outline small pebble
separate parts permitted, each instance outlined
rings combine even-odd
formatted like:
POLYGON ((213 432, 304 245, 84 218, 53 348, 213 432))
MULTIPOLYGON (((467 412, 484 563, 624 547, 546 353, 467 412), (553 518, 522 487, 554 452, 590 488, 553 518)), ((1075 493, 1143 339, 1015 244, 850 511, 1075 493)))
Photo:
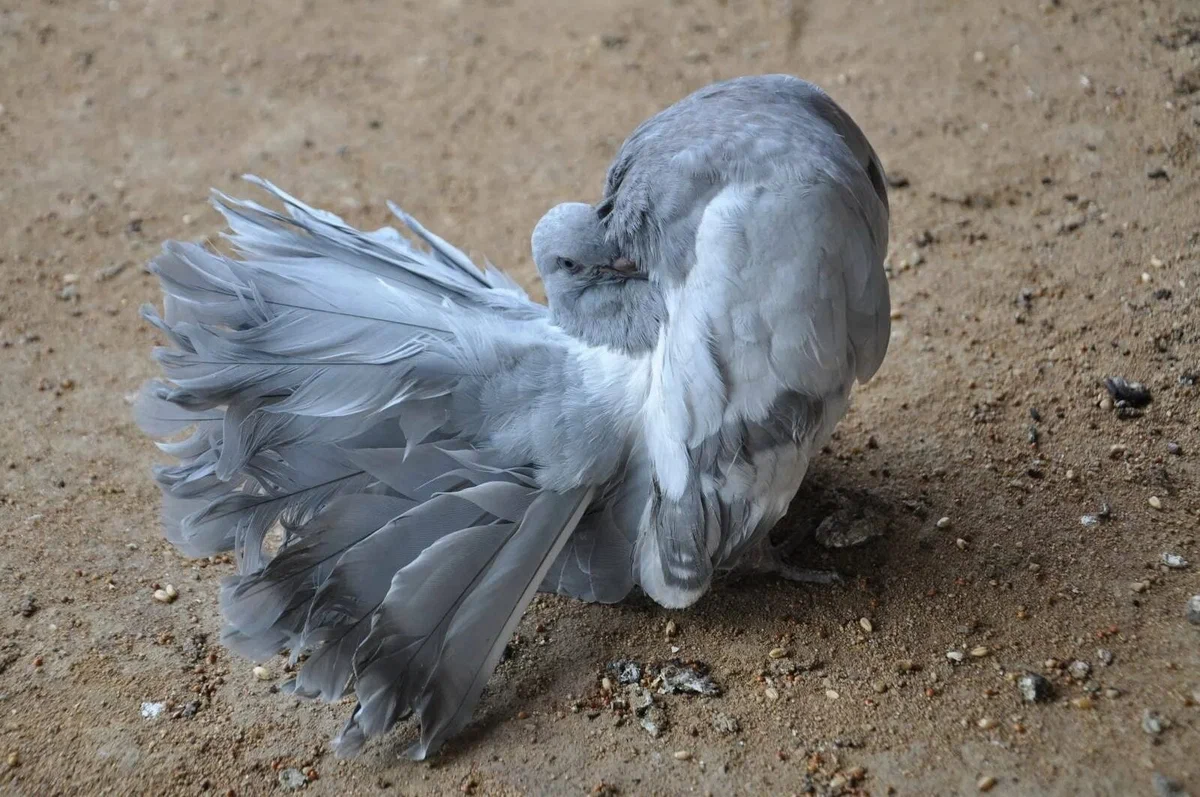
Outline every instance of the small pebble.
POLYGON ((951 650, 946 652, 946 657, 956 664, 962 661, 967 656, 960 650, 951 650))
POLYGON ((888 690, 888 685, 881 681, 876 681, 872 683, 873 690, 878 694, 885 694, 888 690))
POLYGON ((1187 603, 1186 616, 1189 623, 1195 625, 1200 626, 1200 594, 1191 596, 1187 603))
POLYGON ((980 729, 987 730, 993 729, 998 725, 998 721, 992 718, 985 717, 978 720, 977 725, 980 729))
POLYGON ((1150 496, 1148 502, 1151 507, 1157 510, 1161 510, 1163 505, 1161 499, 1157 496, 1150 496))
POLYGON ((286 791, 294 791, 305 787, 309 781, 308 777, 298 769, 289 767, 281 770, 278 775, 278 781, 282 789, 286 791))
POLYGON ((979 791, 984 792, 990 791, 997 784, 997 779, 993 776, 988 775, 980 778, 976 784, 979 791))
POLYGON ((1070 676, 1077 681, 1084 681, 1091 675, 1091 667, 1088 662, 1081 660, 1073 660, 1067 668, 1070 676))
POLYGON ((946 529, 950 527, 952 523, 951 519, 948 517, 940 517, 936 522, 936 527, 940 529, 946 529))
POLYGON ((829 784, 830 789, 836 792, 845 787, 848 781, 848 780, 843 774, 837 773, 830 779, 829 784))
POLYGON ((981 50, 976 50, 973 55, 973 59, 975 63, 983 63, 986 59, 986 54, 981 50))
POLYGON ((156 589, 153 593, 153 599, 158 602, 163 603, 170 603, 175 599, 164 589, 156 589))
POLYGON ((1152 787, 1157 797, 1189 797, 1189 793, 1183 785, 1176 781, 1160 773, 1156 772, 1152 774, 1152 787))
POLYGON ((839 693, 835 690, 831 689, 827 689, 825 693, 826 697, 831 700, 836 700, 840 697, 839 693))
POLYGON ((169 599, 172 601, 178 597, 178 591, 173 585, 169 584, 163 589, 169 599))
POLYGON ((1166 447, 1169 454, 1177 456, 1182 454, 1182 447, 1178 443, 1174 442, 1168 442, 1166 447))
POLYGON ((859 619, 859 625, 865 633, 869 634, 873 632, 873 625, 870 619, 863 617, 859 619))
POLYGON ((1150 735, 1159 735, 1168 727, 1169 722, 1156 712, 1148 709, 1144 711, 1141 722, 1141 726, 1144 732, 1150 735))
POLYGON ((1163 553, 1161 559, 1163 564, 1172 569, 1186 569, 1189 565, 1189 561, 1177 554, 1163 553))
POLYGON ((601 687, 603 691, 608 692, 612 692, 613 685, 611 679, 607 677, 603 677, 601 681, 601 687))
POLYGON ((1111 666, 1115 657, 1111 650, 1104 648, 1099 648, 1096 652, 1097 657, 1103 666, 1111 666))
POLYGON ((740 728, 740 724, 737 719, 729 715, 718 712, 713 716, 712 723, 714 729, 723 734, 733 734, 738 732, 740 728))
POLYGON ((1109 699, 1114 699, 1119 698, 1122 694, 1120 690, 1114 687, 1108 687, 1103 690, 1104 696, 1109 699))
POLYGON ((1149 582, 1139 581, 1131 583, 1130 587, 1133 592, 1139 594, 1146 592, 1149 588, 1149 582))
POLYGON ((165 710, 167 704, 160 702, 154 702, 146 701, 141 704, 140 711, 142 718, 150 720, 157 719, 165 710))
POLYGON ((773 701, 778 700, 779 696, 778 691, 774 688, 769 686, 764 689, 764 695, 768 700, 773 701))
POLYGON ((7 764, 11 769, 20 766, 21 760, 18 752, 14 751, 8 754, 7 759, 7 764))
POLYGON ((1053 696, 1053 687, 1047 679, 1037 673, 1026 673, 1018 678, 1017 685, 1025 701, 1032 703, 1049 701, 1053 696))
POLYGON ((1090 514, 1086 514, 1080 517, 1081 523, 1084 527, 1094 527, 1100 525, 1101 521, 1098 516, 1090 514))
POLYGON ((1086 696, 1078 697, 1071 700, 1071 704, 1076 708, 1080 710, 1089 710, 1093 708, 1093 702, 1090 697, 1086 696))
POLYGON ((788 652, 786 649, 777 647, 770 650, 768 654, 769 658, 776 659, 786 658, 788 656, 788 652))
POLYGON ((684 750, 674 751, 673 756, 676 760, 685 761, 690 760, 692 756, 691 752, 684 750))
POLYGON ((252 668, 252 673, 255 678, 259 680, 271 680, 272 675, 269 669, 261 665, 257 665, 252 668))
POLYGON ((961 550, 965 550, 968 546, 968 542, 962 538, 958 538, 955 542, 956 546, 961 550))
POLYGON ((975 658, 982 658, 988 656, 990 652, 989 648, 985 646, 976 646, 970 650, 970 655, 975 658))
POLYGON ((674 620, 668 620, 665 626, 665 635, 669 638, 674 637, 678 632, 678 626, 674 620))

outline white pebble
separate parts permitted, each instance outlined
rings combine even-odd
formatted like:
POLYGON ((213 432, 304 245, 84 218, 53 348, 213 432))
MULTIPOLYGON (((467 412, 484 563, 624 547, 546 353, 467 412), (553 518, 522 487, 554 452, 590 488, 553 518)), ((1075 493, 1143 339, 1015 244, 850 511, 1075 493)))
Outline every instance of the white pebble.
POLYGON ((1150 496, 1149 501, 1149 505, 1153 508, 1157 510, 1161 510, 1163 505, 1161 499, 1157 496, 1150 496))
POLYGON ((140 708, 141 716, 145 719, 155 719, 161 715, 166 708, 165 703, 157 702, 147 702, 142 703, 140 708))
POLYGON ((859 618, 859 624, 863 631, 868 634, 873 632, 873 625, 870 619, 865 617, 859 618))
POLYGON ((257 665, 252 669, 252 673, 257 680, 271 680, 272 675, 269 669, 261 665, 257 665))
POLYGON ((951 519, 948 517, 942 517, 936 521, 936 527, 940 529, 945 529, 950 527, 952 523, 951 519))
POLYGON ((787 657, 788 653, 786 649, 777 647, 770 650, 768 654, 769 658, 774 659, 779 659, 787 657))
POLYGON ((965 654, 961 651, 951 650, 946 653, 946 658, 956 663, 962 662, 965 658, 965 654))
POLYGON ((164 591, 169 599, 173 601, 178 597, 178 591, 173 585, 169 584, 165 587, 164 591))
POLYGON ((1161 558, 1163 563, 1169 568, 1174 569, 1184 569, 1189 566, 1189 562, 1182 556, 1175 554, 1163 553, 1161 558))
POLYGON ((840 695, 836 690, 831 689, 827 689, 825 693, 828 699, 833 700, 839 699, 840 695))
POLYGON ((983 63, 986 59, 985 53, 981 50, 976 50, 973 55, 973 60, 977 63, 983 63))
POLYGON ((691 752, 684 750, 680 750, 673 753, 673 757, 677 760, 684 761, 690 760, 692 756, 691 752))
POLYGON ((163 603, 169 603, 173 601, 173 599, 167 591, 163 589, 158 589, 153 592, 153 599, 158 602, 163 603))

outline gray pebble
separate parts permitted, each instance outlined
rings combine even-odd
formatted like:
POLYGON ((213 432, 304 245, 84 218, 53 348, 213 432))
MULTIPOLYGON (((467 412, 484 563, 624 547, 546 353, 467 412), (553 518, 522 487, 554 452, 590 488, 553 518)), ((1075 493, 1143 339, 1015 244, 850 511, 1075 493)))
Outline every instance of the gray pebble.
POLYGON ((647 731, 654 738, 658 738, 666 728, 668 723, 666 714, 661 708, 651 705, 639 714, 638 721, 641 727, 647 731))
POLYGON ((1183 557, 1177 554, 1163 553, 1161 557, 1162 563, 1171 569, 1185 569, 1189 566, 1189 562, 1183 557))
POLYGON ((737 733, 740 729, 740 724, 736 718, 721 712, 719 712, 713 715, 712 722, 713 728, 720 733, 728 735, 737 733))
POLYGON ((1141 722, 1141 726, 1144 732, 1151 735, 1159 735, 1168 727, 1169 722, 1156 712, 1148 709, 1144 711, 1141 722))
POLYGON ((1111 650, 1105 648, 1101 648, 1096 651, 1097 657, 1103 666, 1109 666, 1113 663, 1115 656, 1111 650))
POLYGON ((1188 793, 1184 787, 1179 783, 1168 777, 1160 773, 1155 772, 1152 777, 1152 785, 1154 792, 1157 797, 1188 797, 1188 793))
POLYGON ((1032 703, 1049 701, 1053 696, 1053 686, 1047 679, 1037 673, 1026 673, 1017 680, 1017 685, 1026 701, 1032 703))
POLYGON ((287 768, 280 771, 278 777, 278 781, 282 789, 289 791, 298 790, 305 787, 309 782, 307 777, 299 770, 295 768, 287 768))
POLYGON ((1200 594, 1192 596, 1188 601, 1186 614, 1188 622, 1194 625, 1200 626, 1200 594))
POLYGON ((1068 667, 1068 674, 1075 680, 1080 681, 1084 681, 1091 675, 1091 667, 1088 662, 1081 660, 1073 660, 1068 667))

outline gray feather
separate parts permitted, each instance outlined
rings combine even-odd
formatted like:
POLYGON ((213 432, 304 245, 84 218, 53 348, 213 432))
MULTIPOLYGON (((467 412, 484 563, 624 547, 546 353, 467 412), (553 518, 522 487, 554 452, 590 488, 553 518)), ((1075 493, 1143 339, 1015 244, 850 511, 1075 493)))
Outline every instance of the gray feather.
POLYGON ((538 492, 520 522, 464 529, 440 539, 396 575, 365 641, 360 645, 356 659, 358 705, 334 745, 342 755, 356 752, 367 738, 384 733, 397 719, 416 712, 421 724, 421 739, 407 751, 412 758, 423 759, 466 723, 519 618, 591 500, 595 488, 579 488, 566 493, 538 492))

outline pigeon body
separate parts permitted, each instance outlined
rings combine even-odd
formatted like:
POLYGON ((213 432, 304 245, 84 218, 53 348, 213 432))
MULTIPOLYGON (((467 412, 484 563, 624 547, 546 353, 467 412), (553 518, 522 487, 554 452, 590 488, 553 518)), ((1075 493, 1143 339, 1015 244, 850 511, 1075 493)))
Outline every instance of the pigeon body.
POLYGON ((465 725, 528 602, 539 589, 597 602, 617 602, 639 586, 665 607, 687 607, 703 594, 715 573, 743 564, 778 569, 765 540, 801 483, 810 458, 845 411, 851 385, 874 374, 886 350, 889 312, 883 264, 888 208, 878 161, 855 124, 815 87, 794 78, 772 76, 732 81, 704 89, 644 123, 622 147, 599 205, 559 205, 540 222, 531 242, 550 307, 535 303, 500 271, 477 269, 463 254, 393 206, 422 248, 390 227, 366 234, 257 180, 288 208, 287 215, 218 194, 214 201, 231 226, 234 258, 173 241, 151 265, 164 290, 164 312, 145 311, 171 343, 155 352, 166 377, 144 388, 136 413, 145 432, 168 441, 159 445, 180 462, 157 469, 166 536, 184 552, 199 556, 234 550, 239 570, 221 586, 225 643, 256 660, 285 651, 302 663, 292 687, 297 694, 335 700, 352 689, 359 701, 334 746, 348 755, 410 714, 420 719, 420 737, 408 754, 423 759, 465 725), (263 549, 267 532, 281 525, 284 542, 272 556, 263 549))
POLYGON ((706 87, 643 123, 623 145, 609 172, 600 209, 607 241, 646 269, 664 299, 665 319, 654 353, 643 431, 652 473, 649 516, 637 536, 635 559, 639 584, 662 606, 685 608, 705 593, 716 570, 733 568, 752 550, 766 543, 767 532, 783 516, 806 471, 811 454, 825 444, 846 409, 852 384, 870 378, 883 362, 890 332, 890 303, 883 263, 887 250, 888 208, 883 170, 874 151, 852 119, 817 87, 787 75, 740 78, 706 87))

